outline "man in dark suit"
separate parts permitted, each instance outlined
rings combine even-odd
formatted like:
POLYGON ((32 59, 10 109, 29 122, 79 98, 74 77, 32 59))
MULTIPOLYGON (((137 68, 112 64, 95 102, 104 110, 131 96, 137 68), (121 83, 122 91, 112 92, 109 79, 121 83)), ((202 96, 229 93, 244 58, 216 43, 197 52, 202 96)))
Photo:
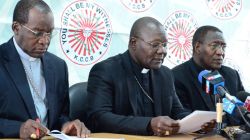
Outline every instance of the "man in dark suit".
MULTIPOLYGON (((198 80, 198 76, 201 71, 205 70, 218 70, 220 74, 224 77, 225 81, 225 86, 232 95, 235 96, 237 92, 244 90, 244 89, 237 71, 230 68, 222 65, 223 60, 225 55, 226 43, 221 30, 216 27, 212 26, 202 26, 196 30, 195 34, 194 34, 192 43, 193 47, 193 57, 188 61, 184 63, 179 65, 172 69, 175 79, 175 84, 176 92, 183 106, 190 111, 201 110, 214 111, 216 107, 215 106, 215 102, 214 95, 210 95, 205 93, 202 89, 201 83, 198 80)), ((238 124, 238 120, 233 118, 229 117, 227 122, 232 125, 238 124)))
POLYGON ((110 58, 93 66, 89 75, 87 91, 88 91, 88 116, 88 127, 95 132, 104 132, 121 133, 143 135, 156 135, 161 136, 178 133, 179 123, 173 119, 180 119, 190 113, 185 112, 176 95, 172 75, 170 69, 162 65, 164 59, 166 55, 166 47, 167 41, 163 25, 155 19, 150 17, 144 17, 139 19, 133 24, 130 35, 128 50, 124 53, 110 58))
POLYGON ((70 121, 69 114, 68 76, 67 65, 63 60, 52 54, 47 51, 54 27, 54 20, 52 11, 44 1, 40 0, 22 0, 17 3, 14 12, 12 28, 14 32, 14 37, 0 46, 0 128, 0 138, 12 137, 10 138, 18 137, 25 139, 37 139, 45 136, 49 129, 60 129, 67 134, 72 135, 76 135, 79 137, 84 137, 88 136, 90 132, 83 123, 78 120, 70 121))

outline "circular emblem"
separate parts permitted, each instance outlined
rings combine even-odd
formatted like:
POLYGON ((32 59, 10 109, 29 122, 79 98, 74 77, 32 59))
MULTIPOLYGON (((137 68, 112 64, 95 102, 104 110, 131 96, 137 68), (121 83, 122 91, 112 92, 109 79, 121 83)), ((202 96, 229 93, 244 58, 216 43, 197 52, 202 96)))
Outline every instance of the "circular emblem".
POLYGON ((112 35, 112 29, 110 20, 103 8, 96 4, 91 1, 83 0, 79 0, 69 4, 63 12, 61 19, 60 41, 61 47, 64 53, 67 57, 69 59, 76 64, 83 65, 89 65, 94 63, 98 61, 106 52, 110 44, 111 39, 112 35))
POLYGON ((192 55, 192 38, 194 33, 198 27, 197 21, 195 19, 191 14, 190 12, 184 11, 177 11, 173 13, 165 20, 164 26, 166 33, 168 42, 167 51, 167 58, 172 64, 176 65, 180 64, 190 59, 192 55))
POLYGON ((230 19, 234 17, 240 12, 242 5, 242 0, 207 0, 207 4, 209 9, 213 16, 217 17, 215 18, 224 19, 230 19))
POLYGON ((143 12, 149 9, 153 4, 156 0, 121 0, 121 1, 126 8, 134 12, 143 12))

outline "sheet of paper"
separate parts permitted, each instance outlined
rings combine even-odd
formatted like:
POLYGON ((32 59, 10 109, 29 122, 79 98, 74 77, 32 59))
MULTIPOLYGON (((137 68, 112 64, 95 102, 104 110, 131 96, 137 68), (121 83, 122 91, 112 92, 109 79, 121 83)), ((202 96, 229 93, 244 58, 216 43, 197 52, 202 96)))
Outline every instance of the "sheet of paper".
POLYGON ((200 130, 202 125, 207 122, 209 122, 213 119, 216 119, 216 112, 210 111, 196 111, 192 112, 192 113, 181 120, 179 120, 180 128, 178 133, 187 133, 194 132, 200 130))
POLYGON ((75 136, 69 136, 57 130, 53 130, 47 135, 49 135, 58 139, 67 140, 124 140, 124 138, 79 138, 75 136))

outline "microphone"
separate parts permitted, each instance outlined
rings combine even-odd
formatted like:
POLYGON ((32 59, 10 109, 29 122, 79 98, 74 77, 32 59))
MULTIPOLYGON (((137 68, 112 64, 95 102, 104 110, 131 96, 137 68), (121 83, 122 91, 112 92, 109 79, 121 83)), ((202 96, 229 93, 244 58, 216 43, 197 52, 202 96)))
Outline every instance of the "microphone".
MULTIPOLYGON (((218 71, 211 72, 206 70, 199 72, 199 74, 198 79, 202 85, 202 89, 208 94, 217 94, 217 88, 219 85, 223 85, 224 87, 224 80, 220 74, 219 75, 218 71)), ((216 111, 217 115, 216 120, 217 124, 217 128, 216 130, 217 134, 221 134, 222 132, 222 123, 223 109, 223 105, 221 101, 221 99, 220 97, 216 104, 216 111)))
POLYGON ((208 94, 218 94, 217 89, 218 86, 224 86, 224 79, 217 70, 212 72, 211 72, 207 70, 204 70, 200 72, 198 78, 199 81, 202 85, 202 89, 208 94))
POLYGON ((222 86, 218 86, 217 89, 218 93, 223 99, 223 110, 230 114, 235 114, 235 110, 234 112, 236 106, 243 106, 244 104, 243 102, 238 99, 234 96, 230 95, 228 91, 223 87, 222 86))
POLYGON ((243 91, 241 91, 237 93, 236 96, 237 98, 243 102, 244 101, 245 101, 244 104, 244 106, 247 110, 248 111, 250 112, 250 93, 243 91))
POLYGON ((235 99, 232 100, 237 102, 234 103, 232 102, 226 98, 223 98, 222 102, 223 100, 223 110, 227 112, 229 114, 234 114, 232 115, 237 114, 238 114, 235 110, 235 109, 237 106, 242 107, 243 107, 243 102, 242 102, 236 98, 237 97, 231 96, 235 99))
POLYGON ((203 76, 208 74, 212 71, 206 70, 204 70, 200 72, 198 76, 198 81, 202 84, 202 88, 208 95, 209 93, 209 83, 208 83, 204 81, 203 80, 203 76))
POLYGON ((204 70, 200 72, 198 76, 198 80, 201 84, 202 83, 201 80, 202 82, 202 77, 207 74, 212 72, 208 70, 204 70))
POLYGON ((225 98, 223 99, 223 107, 227 113, 232 114, 235 114, 235 116, 239 116, 243 119, 244 123, 244 125, 242 125, 238 128, 240 129, 230 128, 232 131, 232 129, 234 130, 229 133, 228 131, 227 134, 233 139, 249 139, 250 137, 250 123, 249 125, 250 119, 250 113, 248 109, 250 108, 249 100, 250 94, 244 91, 239 91, 241 92, 236 93, 236 97, 241 101, 243 101, 245 100, 244 106, 238 106, 235 104, 234 104, 225 98), (234 111, 234 108, 238 108, 236 109, 234 111), (225 99, 225 102, 224 100, 225 99), (230 112, 231 110, 231 113, 230 112))
POLYGON ((198 79, 202 84, 202 88, 206 93, 211 94, 219 95, 220 98, 224 98, 222 99, 223 105, 223 110, 230 114, 234 114, 235 111, 234 110, 236 106, 243 106, 243 102, 242 102, 234 96, 230 95, 226 88, 224 86, 224 79, 220 74, 218 71, 215 71, 211 72, 207 70, 202 70, 204 71, 201 71, 198 77, 198 79))
MULTIPOLYGON (((245 98, 240 100, 233 96, 231 96, 224 86, 224 79, 217 70, 209 73, 210 72, 205 70, 201 72, 200 73, 198 77, 199 82, 202 84, 202 89, 208 94, 212 94, 219 95, 220 98, 223 98, 223 111, 224 109, 227 113, 231 114, 236 111, 234 111, 234 108, 237 108, 237 112, 238 112, 246 124, 244 127, 245 127, 244 131, 250 132, 250 123, 249 125, 250 113, 243 107, 242 107, 244 103, 242 101, 247 99, 247 96, 249 96, 249 94, 247 95, 242 93, 237 93, 238 97, 240 96, 240 97, 245 98), (241 97, 243 96, 244 94, 244 97, 241 97)), ((221 131, 221 120, 222 116, 220 115, 221 111, 222 110, 218 109, 217 118, 217 122, 219 125, 217 126, 217 130, 220 129, 221 131), (218 118, 219 116, 219 120, 218 118)), ((220 99, 218 100, 220 101, 216 104, 219 106, 221 106, 220 99)), ((248 100, 246 106, 250 106, 248 100)))
POLYGON ((230 95, 228 91, 223 87, 222 86, 218 86, 217 89, 218 94, 222 97, 224 97, 232 103, 238 106, 242 106, 245 104, 240 100, 238 99, 234 96, 230 95))
POLYGON ((228 90, 224 87, 224 81, 225 81, 223 77, 222 76, 218 71, 209 72, 208 70, 204 70, 199 73, 198 79, 202 84, 203 90, 204 90, 209 94, 217 94, 222 98, 226 97, 225 98, 234 104, 238 105, 239 106, 243 106, 243 102, 235 97, 229 94, 228 90))

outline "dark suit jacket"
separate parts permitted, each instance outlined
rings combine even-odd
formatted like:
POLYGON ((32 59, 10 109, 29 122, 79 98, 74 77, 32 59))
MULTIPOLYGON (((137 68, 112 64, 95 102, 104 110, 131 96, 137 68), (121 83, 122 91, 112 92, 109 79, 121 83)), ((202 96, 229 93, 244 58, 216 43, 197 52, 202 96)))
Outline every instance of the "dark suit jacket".
MULTIPOLYGON (((146 117, 137 115, 136 100, 136 93, 141 90, 134 77, 133 69, 131 66, 130 56, 128 51, 123 54, 118 55, 110 58, 93 66, 90 72, 87 89, 88 93, 88 112, 88 126, 92 132, 103 132, 122 133, 133 134, 148 135, 147 127, 152 117, 146 117)), ((167 67, 163 66, 157 70, 150 70, 151 74, 152 84, 152 92, 154 100, 154 108, 155 116, 169 116, 175 119, 183 117, 188 114, 184 112, 183 108, 178 99, 176 94, 173 81, 173 77, 170 70, 167 67)))
MULTIPOLYGON (((6 43, 2 44, 0 47, 0 137, 19 137, 19 133, 20 125, 24 122, 29 119, 33 119, 37 118, 37 116, 33 100, 31 94, 29 86, 22 63, 18 53, 14 46, 13 39, 11 39, 6 43)), ((62 60, 54 55, 48 52, 46 52, 42 58, 43 69, 46 86, 46 97, 48 101, 48 129, 61 129, 61 125, 65 122, 69 120, 68 115, 69 102, 68 91, 68 75, 66 63, 62 60)))
MULTIPOLYGON (((202 89, 201 83, 198 80, 198 76, 200 72, 200 71, 204 70, 195 64, 192 58, 190 60, 173 68, 172 71, 174 75, 176 92, 184 108, 188 109, 192 111, 196 110, 200 110, 215 111, 215 102, 211 99, 213 95, 206 94, 202 89)), ((225 66, 223 66, 217 71, 224 77, 225 81, 225 86, 228 90, 231 95, 235 96, 237 92, 244 90, 243 86, 240 79, 239 75, 237 71, 225 66)))

